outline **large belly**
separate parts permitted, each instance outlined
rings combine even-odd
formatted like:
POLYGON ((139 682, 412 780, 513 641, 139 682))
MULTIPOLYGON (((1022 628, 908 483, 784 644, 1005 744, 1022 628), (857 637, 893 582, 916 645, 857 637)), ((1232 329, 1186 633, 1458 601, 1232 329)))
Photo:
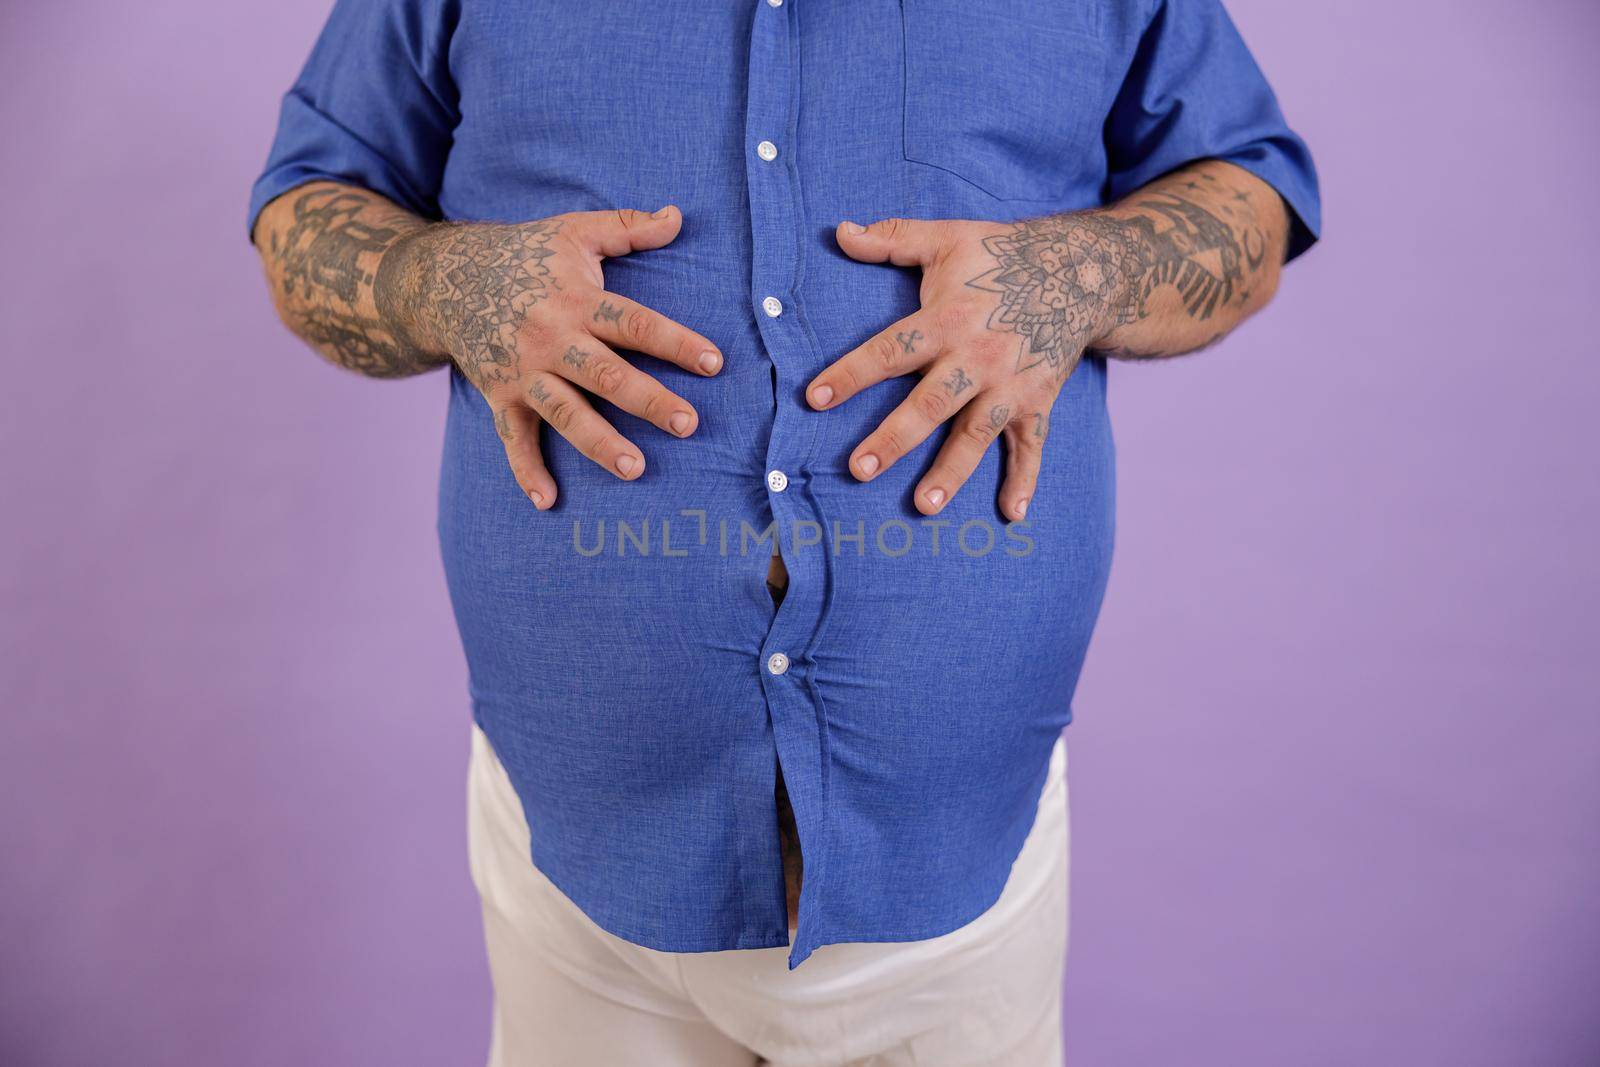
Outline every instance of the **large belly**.
POLYGON ((992 447, 970 481, 935 520, 914 512, 910 493, 939 445, 938 437, 866 486, 851 478, 843 462, 888 403, 883 397, 851 414, 817 413, 803 497, 816 529, 775 531, 789 567, 760 536, 774 520, 764 474, 773 385, 760 366, 737 368, 721 394, 695 397, 706 417, 703 439, 640 438, 650 464, 643 480, 624 484, 546 432, 546 460, 561 487, 562 501, 549 512, 537 512, 515 486, 482 399, 458 381, 452 401, 441 484, 439 532, 475 694, 527 719, 529 730, 563 751, 636 744, 642 760, 652 751, 704 750, 712 772, 718 731, 767 714, 761 688, 762 653, 776 610, 768 589, 802 581, 823 587, 807 603, 809 647, 789 650, 820 698, 835 759, 871 764, 873 751, 934 730, 938 744, 908 748, 898 763, 912 774, 919 754, 938 762, 1002 760, 1021 736, 1042 737, 1063 725, 1109 571, 1112 536, 1112 454, 1103 398, 1103 368, 1086 361, 1058 403, 1028 523, 1010 528, 994 505, 1004 468, 1002 448, 992 447), (813 553, 810 565, 796 567, 797 553, 813 553), (583 705, 582 717, 555 709, 583 705))

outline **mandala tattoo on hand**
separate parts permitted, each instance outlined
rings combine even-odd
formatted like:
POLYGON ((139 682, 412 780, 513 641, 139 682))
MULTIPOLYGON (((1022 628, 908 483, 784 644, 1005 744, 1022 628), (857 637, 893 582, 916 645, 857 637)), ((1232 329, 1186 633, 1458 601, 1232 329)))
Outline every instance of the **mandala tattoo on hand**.
POLYGON ((1118 294, 1125 290, 1126 268, 1136 257, 1122 225, 1096 215, 1050 217, 1017 223, 1010 232, 985 238, 982 244, 998 265, 966 284, 999 295, 1001 301, 989 319, 988 329, 1022 335, 1023 343, 1016 368, 1019 373, 1044 363, 1062 380, 1070 372, 1084 346, 1123 316, 1124 310, 1117 306, 1118 294))
POLYGON ((408 309, 424 335, 447 347, 466 376, 482 391, 495 383, 516 381, 521 373, 515 353, 517 337, 531 309, 558 288, 547 261, 556 254, 550 243, 561 223, 543 220, 519 225, 441 223, 401 239, 387 255, 379 272, 374 294, 380 308, 408 309))
POLYGON ((1187 315, 1202 321, 1237 298, 1244 301, 1243 266, 1248 261, 1253 268, 1263 257, 1242 249, 1232 227, 1195 202, 1171 192, 1145 194, 1129 205, 1142 213, 1124 219, 1093 212, 1073 213, 1019 222, 1006 232, 985 238, 982 243, 997 265, 966 284, 999 295, 1000 301, 987 323, 989 330, 1019 334, 1023 340, 1016 369, 1018 373, 1043 364, 1062 382, 1073 370, 1084 348, 1117 327, 1146 317, 1151 294, 1166 285, 1177 289, 1187 315))

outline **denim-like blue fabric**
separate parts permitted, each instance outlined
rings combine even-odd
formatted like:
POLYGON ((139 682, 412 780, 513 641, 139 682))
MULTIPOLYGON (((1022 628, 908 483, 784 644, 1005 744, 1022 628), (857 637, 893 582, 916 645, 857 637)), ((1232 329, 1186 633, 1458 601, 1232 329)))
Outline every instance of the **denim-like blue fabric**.
POLYGON ((928 939, 970 922, 996 899, 1031 824, 1054 738, 1063 727, 1106 584, 1113 535, 1113 456, 1103 360, 1086 358, 1058 398, 1028 523, 1007 529, 995 503, 1003 468, 998 444, 939 520, 917 514, 910 493, 944 438, 942 432, 872 484, 857 484, 844 467, 851 449, 908 393, 911 378, 883 383, 831 413, 810 412, 801 389, 823 366, 919 306, 916 271, 850 262, 832 238, 836 222, 896 216, 1006 220, 1102 204, 1196 158, 1226 158, 1272 183, 1294 211, 1293 254, 1316 239, 1320 207, 1311 159, 1217 0, 752 0, 737 3, 672 0, 341 0, 283 108, 276 143, 249 210, 310 179, 353 181, 429 217, 519 221, 579 210, 679 204, 686 221, 672 246, 606 262, 607 285, 705 333, 727 354, 726 370, 706 380, 639 356, 642 364, 699 409, 702 428, 684 442, 610 407, 602 410, 647 453, 647 473, 623 484, 546 430, 543 450, 562 491, 558 507, 539 514, 516 487, 482 397, 452 372, 438 526, 470 675, 474 714, 512 776, 532 829, 532 860, 600 926, 638 945, 679 952, 789 944, 773 792, 780 760, 801 836, 806 873, 791 966, 823 943, 928 939), (781 539, 791 587, 776 611, 764 585, 773 536, 781 539), (779 149, 770 163, 755 151, 767 139, 779 149))

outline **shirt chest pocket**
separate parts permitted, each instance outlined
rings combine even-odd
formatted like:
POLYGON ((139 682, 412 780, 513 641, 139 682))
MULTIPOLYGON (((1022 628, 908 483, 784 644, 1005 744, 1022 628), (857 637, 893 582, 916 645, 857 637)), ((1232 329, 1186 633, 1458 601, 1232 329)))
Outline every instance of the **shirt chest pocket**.
POLYGON ((1057 201, 1075 188, 1097 188, 1104 169, 1102 128, 1105 117, 1104 51, 1099 34, 1098 0, 901 0, 905 64, 904 153, 907 161, 945 170, 1000 200, 1057 201))

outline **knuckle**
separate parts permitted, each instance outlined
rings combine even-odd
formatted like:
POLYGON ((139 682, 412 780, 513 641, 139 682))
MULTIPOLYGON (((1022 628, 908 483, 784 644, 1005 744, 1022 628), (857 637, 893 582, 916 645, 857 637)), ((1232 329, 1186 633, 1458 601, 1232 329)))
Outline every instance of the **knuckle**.
POLYGON ((901 350, 900 346, 891 338, 886 336, 880 336, 871 342, 871 351, 876 362, 885 372, 892 372, 899 366, 901 350))
POLYGON ((571 429, 577 415, 575 403, 570 399, 564 397, 555 399, 548 404, 545 414, 550 424, 565 436, 571 429))
POLYGON ((555 301, 566 314, 573 315, 580 314, 590 302, 588 294, 577 286, 569 285, 557 290, 555 294, 555 301))
POLYGON ((957 301, 943 304, 935 311, 934 321, 944 336, 955 336, 964 335, 973 319, 973 309, 966 303, 957 301))
POLYGON ((1009 343, 991 334, 984 334, 976 338, 972 343, 972 350, 975 357, 980 361, 989 365, 994 365, 1003 362, 1009 349, 1009 343))
POLYGON ((642 414, 645 419, 653 423, 658 423, 664 420, 668 404, 667 397, 660 391, 652 390, 645 399, 642 406, 642 414))
POLYGON ((524 320, 518 331, 518 339, 523 350, 542 354, 553 348, 557 330, 556 325, 548 315, 529 314, 524 320))
POLYGON ((992 440, 997 430, 987 422, 976 420, 966 421, 961 429, 961 433, 964 438, 973 444, 986 447, 992 440))
POLYGON ((698 360, 701 353, 707 350, 709 346, 705 343, 696 341, 691 337, 680 334, 676 345, 674 362, 687 369, 692 368, 698 370, 698 360))
POLYGON ((635 347, 644 347, 657 335, 657 327, 651 315, 641 309, 633 309, 625 316, 624 325, 625 336, 635 347))
POLYGON ((621 367, 614 360, 602 359, 591 363, 591 378, 594 391, 602 395, 611 396, 622 386, 625 376, 621 367))
POLYGON ((618 451, 620 438, 614 433, 602 433, 594 438, 583 452, 589 458, 597 461, 618 451))
POLYGON ((948 409, 945 394, 941 391, 930 389, 921 389, 915 394, 913 402, 919 413, 928 420, 935 423, 942 422, 948 409))
POLYGON ((906 436, 894 426, 883 427, 879 432, 878 440, 884 451, 893 456, 903 455, 906 450, 906 436))

